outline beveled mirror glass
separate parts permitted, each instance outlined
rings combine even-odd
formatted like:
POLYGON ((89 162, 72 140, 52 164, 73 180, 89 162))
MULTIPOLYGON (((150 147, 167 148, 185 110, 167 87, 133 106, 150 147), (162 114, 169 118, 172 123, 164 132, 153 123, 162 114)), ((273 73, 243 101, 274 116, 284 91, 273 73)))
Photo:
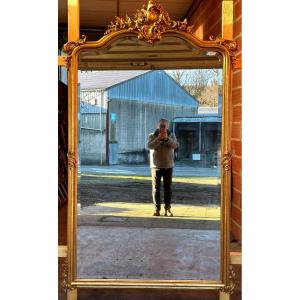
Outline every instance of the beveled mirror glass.
POLYGON ((182 24, 165 30, 161 36, 150 34, 141 37, 139 29, 129 30, 113 27, 103 38, 95 42, 88 42, 83 39, 74 43, 71 48, 69 75, 69 99, 71 106, 69 113, 69 194, 69 230, 70 280, 74 286, 121 286, 134 287, 138 286, 153 287, 165 286, 188 288, 221 288, 228 285, 229 232, 230 166, 230 89, 231 67, 229 46, 223 40, 201 41, 193 35, 182 24), (159 147, 169 148, 162 160, 170 162, 165 165, 159 165, 159 147), (159 207, 159 176, 164 177, 160 189, 161 203, 159 207), (155 173, 152 169, 159 169, 161 174, 155 173), (151 144, 157 138, 157 145, 151 144))
POLYGON ((220 172, 222 105, 222 69, 178 69, 174 70, 131 70, 79 72, 80 96, 78 189, 77 232, 77 274, 79 278, 144 279, 175 279, 220 280, 220 228, 221 176, 220 172), (176 138, 180 147, 173 149, 168 145, 154 150, 148 145, 149 135, 156 131, 157 122, 163 118, 169 120, 169 130, 176 138), (170 206, 173 216, 164 216, 166 204, 170 206), (161 216, 152 216, 158 206, 161 216), (158 161, 150 165, 151 156, 158 161), (160 180, 160 173, 167 175, 160 180))

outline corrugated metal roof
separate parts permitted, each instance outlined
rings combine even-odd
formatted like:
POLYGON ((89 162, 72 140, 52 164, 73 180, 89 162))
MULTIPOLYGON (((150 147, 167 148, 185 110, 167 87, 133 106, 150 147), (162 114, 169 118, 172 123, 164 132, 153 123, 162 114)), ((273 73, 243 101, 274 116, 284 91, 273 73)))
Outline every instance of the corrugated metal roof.
POLYGON ((171 77, 163 70, 154 70, 156 71, 151 71, 118 84, 107 89, 109 99, 114 100, 132 100, 155 103, 175 105, 179 105, 197 107, 199 102, 187 92, 171 77))
POLYGON ((106 111, 106 109, 102 107, 94 105, 92 105, 88 103, 84 102, 80 102, 80 112, 83 113, 105 113, 106 111))
POLYGON ((173 120, 172 121, 172 122, 177 123, 190 123, 211 122, 222 122, 222 118, 217 116, 201 115, 202 116, 192 117, 178 117, 173 120))
POLYGON ((80 84, 80 88, 84 90, 85 89, 106 89, 117 84, 132 78, 149 72, 148 70, 133 70, 131 71, 86 71, 88 72, 82 71, 78 71, 78 81, 80 84))

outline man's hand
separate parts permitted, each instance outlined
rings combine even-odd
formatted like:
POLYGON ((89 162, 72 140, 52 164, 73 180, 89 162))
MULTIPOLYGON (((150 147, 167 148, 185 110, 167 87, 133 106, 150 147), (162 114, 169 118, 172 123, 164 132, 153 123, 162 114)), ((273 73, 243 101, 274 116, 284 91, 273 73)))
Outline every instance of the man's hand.
POLYGON ((168 138, 167 131, 165 130, 161 130, 159 133, 158 138, 163 141, 164 140, 166 140, 168 138))

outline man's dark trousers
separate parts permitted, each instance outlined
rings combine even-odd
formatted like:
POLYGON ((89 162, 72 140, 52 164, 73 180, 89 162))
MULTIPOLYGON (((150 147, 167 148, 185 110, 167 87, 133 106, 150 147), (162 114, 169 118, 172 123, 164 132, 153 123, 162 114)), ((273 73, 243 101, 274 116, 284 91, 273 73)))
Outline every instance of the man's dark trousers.
POLYGON ((160 189, 161 187, 161 178, 163 178, 164 190, 164 200, 165 204, 164 208, 167 210, 171 208, 172 184, 172 178, 173 168, 153 168, 151 169, 152 175, 152 194, 153 202, 155 206, 156 210, 160 211, 161 207, 160 189))

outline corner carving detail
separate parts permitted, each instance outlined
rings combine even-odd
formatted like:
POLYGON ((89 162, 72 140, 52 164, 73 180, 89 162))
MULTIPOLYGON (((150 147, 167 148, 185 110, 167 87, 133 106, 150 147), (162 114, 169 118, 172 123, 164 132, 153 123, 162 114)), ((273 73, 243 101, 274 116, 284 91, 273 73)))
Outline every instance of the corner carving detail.
POLYGON ((229 271, 228 278, 229 280, 228 285, 225 286, 220 289, 220 291, 225 293, 232 294, 233 294, 236 286, 236 274, 232 265, 229 266, 229 271))
POLYGON ((156 41, 158 41, 162 38, 162 34, 169 30, 174 30, 183 31, 191 33, 193 26, 188 26, 187 20, 181 21, 175 21, 170 18, 169 15, 163 8, 160 4, 156 4, 154 0, 149 0, 147 6, 143 5, 143 9, 138 9, 131 19, 127 14, 125 18, 123 18, 116 16, 114 21, 108 27, 104 35, 126 29, 128 31, 137 31, 138 35, 138 39, 147 41, 148 43, 152 44, 156 41))
POLYGON ((86 36, 84 35, 82 35, 81 39, 74 41, 67 42, 66 45, 65 43, 62 50, 68 54, 70 56, 72 53, 75 47, 82 45, 86 43, 86 36))
POLYGON ((212 34, 209 38, 210 41, 213 41, 225 47, 228 51, 230 56, 232 67, 235 68, 237 61, 235 54, 239 49, 239 48, 238 44, 234 41, 232 40, 228 40, 218 37, 215 38, 212 34))
POLYGON ((74 289, 74 288, 70 283, 68 279, 68 257, 64 258, 64 261, 62 265, 63 270, 62 271, 62 280, 61 285, 64 292, 67 293, 69 291, 74 289))

